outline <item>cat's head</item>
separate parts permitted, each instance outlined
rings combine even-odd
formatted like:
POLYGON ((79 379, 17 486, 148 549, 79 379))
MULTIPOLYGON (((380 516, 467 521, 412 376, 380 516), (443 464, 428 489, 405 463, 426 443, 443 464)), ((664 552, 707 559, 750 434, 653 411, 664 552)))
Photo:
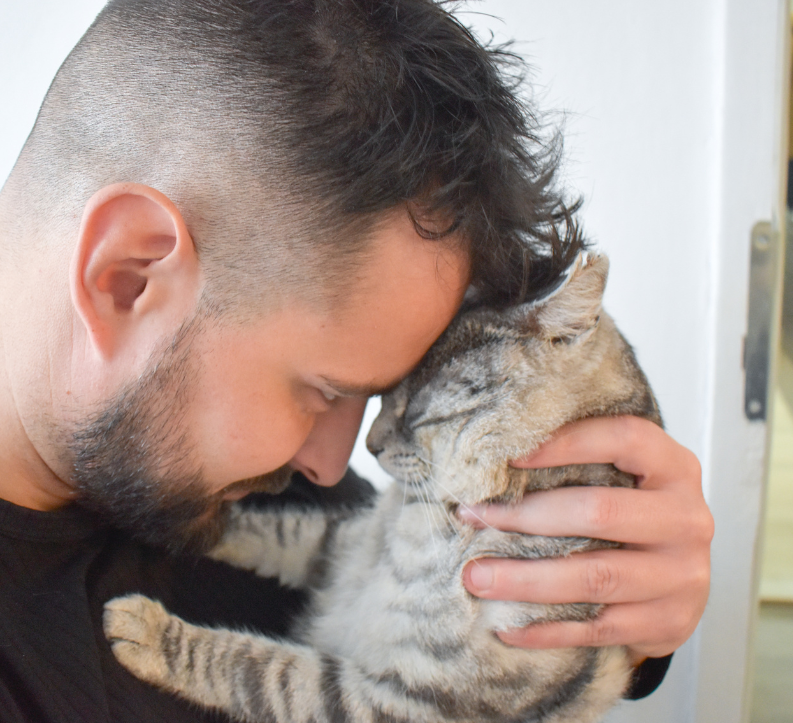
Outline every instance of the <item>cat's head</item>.
POLYGON ((409 377, 383 399, 382 411, 372 426, 367 444, 383 468, 404 484, 429 486, 437 498, 472 504, 483 500, 516 498, 524 492, 510 488, 517 476, 509 473, 508 461, 531 453, 559 427, 571 421, 593 416, 635 414, 660 423, 657 405, 630 348, 601 306, 608 270, 606 256, 580 256, 562 286, 546 299, 500 311, 484 308, 464 311, 456 318, 409 377))

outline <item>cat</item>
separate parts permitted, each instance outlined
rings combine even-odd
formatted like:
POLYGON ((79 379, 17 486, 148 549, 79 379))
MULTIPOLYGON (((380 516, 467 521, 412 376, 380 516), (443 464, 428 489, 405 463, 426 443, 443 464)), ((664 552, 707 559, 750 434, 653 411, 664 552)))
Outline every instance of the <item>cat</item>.
POLYGON ((367 445, 397 482, 385 490, 373 507, 352 511, 234 509, 226 534, 210 556, 313 592, 312 604, 293 632, 295 642, 195 626, 169 614, 159 603, 135 594, 106 604, 104 627, 117 659, 138 677, 201 705, 219 708, 238 720, 274 723, 475 723, 593 723, 622 697, 631 676, 626 652, 622 647, 528 650, 505 646, 493 632, 551 620, 588 620, 597 614, 599 606, 588 604, 547 605, 481 600, 470 595, 461 584, 462 570, 468 561, 483 557, 542 558, 614 546, 608 541, 530 536, 463 524, 455 514, 458 506, 484 502, 515 502, 528 491, 583 484, 633 486, 634 478, 610 465, 580 465, 541 470, 512 469, 507 462, 532 452, 560 426, 585 417, 631 414, 662 424, 656 401, 631 349, 600 305, 609 267, 605 255, 579 257, 561 287, 545 300, 500 311, 477 307, 460 313, 410 376, 382 400, 382 409, 369 434, 367 445))

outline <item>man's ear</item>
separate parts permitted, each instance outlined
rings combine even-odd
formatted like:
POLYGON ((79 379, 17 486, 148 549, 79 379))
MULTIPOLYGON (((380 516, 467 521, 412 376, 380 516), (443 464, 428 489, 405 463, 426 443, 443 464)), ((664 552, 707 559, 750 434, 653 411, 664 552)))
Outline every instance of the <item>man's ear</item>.
POLYGON ((203 286, 203 279, 193 241, 178 209, 165 195, 145 185, 124 183, 105 187, 96 193, 86 204, 70 271, 70 289, 73 306, 84 325, 90 344, 101 358, 109 359, 129 345, 134 345, 139 355, 166 335, 173 334, 195 308, 203 286))

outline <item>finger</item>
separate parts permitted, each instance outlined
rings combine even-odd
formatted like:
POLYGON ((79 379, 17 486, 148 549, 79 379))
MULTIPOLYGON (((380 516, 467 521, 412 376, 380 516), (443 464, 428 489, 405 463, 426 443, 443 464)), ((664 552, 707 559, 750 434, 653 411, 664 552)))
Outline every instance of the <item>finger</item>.
POLYGON ((487 599, 525 601, 546 604, 581 603, 624 603, 651 600, 676 594, 690 585, 700 584, 699 565, 690 565, 681 573, 679 559, 665 555, 627 550, 606 550, 572 556, 564 559, 524 560, 485 558, 473 561, 465 567, 463 579, 466 589, 475 596, 487 599))
POLYGON ((680 615, 675 606, 663 601, 657 601, 652 603, 615 605, 604 608, 595 619, 585 622, 559 622, 536 624, 525 628, 497 633, 499 638, 509 645, 534 649, 546 649, 576 647, 597 647, 609 645, 628 645, 634 657, 662 657, 673 652, 689 638, 697 624, 689 615, 680 615), (657 620, 658 625, 647 626, 648 619, 657 620))
POLYGON ((664 479, 671 480, 679 479, 683 480, 700 479, 699 463, 693 453, 675 441, 659 427, 648 420, 627 416, 608 418, 595 418, 574 422, 562 428, 535 453, 526 458, 514 460, 510 463, 514 467, 539 468, 588 463, 611 463, 624 472, 643 477, 651 470, 664 479))
POLYGON ((686 506, 677 495, 658 491, 595 487, 570 487, 532 493, 517 505, 477 505, 458 509, 460 518, 478 527, 491 526, 501 530, 547 536, 583 536, 636 544, 659 544, 667 540, 678 541, 689 537, 689 531, 696 529, 694 517, 699 510, 697 505, 686 506))

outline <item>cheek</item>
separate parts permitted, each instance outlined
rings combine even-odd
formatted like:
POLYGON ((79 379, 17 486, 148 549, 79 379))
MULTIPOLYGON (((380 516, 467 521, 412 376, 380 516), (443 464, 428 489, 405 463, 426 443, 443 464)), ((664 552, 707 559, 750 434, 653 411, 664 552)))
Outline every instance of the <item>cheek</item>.
POLYGON ((419 429, 419 433, 415 434, 411 442, 411 447, 422 457, 427 461, 434 464, 445 462, 448 455, 443 442, 443 434, 436 428, 419 429))
POLYGON ((301 446, 311 431, 315 417, 301 408, 295 401, 290 391, 271 384, 261 383, 238 388, 234 385, 224 386, 220 384, 206 386, 193 405, 195 441, 206 479, 213 488, 220 488, 233 482, 271 472, 287 463, 301 446))
POLYGON ((424 443, 430 453, 432 461, 449 476, 465 475, 472 464, 477 464, 478 450, 473 444, 471 436, 461 429, 461 425, 449 424, 436 428, 431 438, 424 443))

